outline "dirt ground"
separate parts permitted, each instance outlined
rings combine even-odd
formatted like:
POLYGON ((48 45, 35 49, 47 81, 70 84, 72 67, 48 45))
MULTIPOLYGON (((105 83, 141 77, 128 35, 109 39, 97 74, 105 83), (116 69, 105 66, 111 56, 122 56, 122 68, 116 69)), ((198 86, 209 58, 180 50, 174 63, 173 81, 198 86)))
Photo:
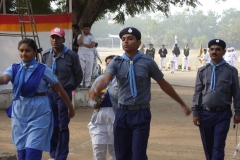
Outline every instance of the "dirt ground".
MULTIPOLYGON (((205 159, 198 128, 193 125, 192 120, 192 115, 185 117, 183 112, 177 103, 169 97, 159 88, 157 84, 153 82, 151 90, 152 95, 151 104, 152 119, 151 128, 147 152, 149 160, 203 160, 205 159)), ((70 130, 70 150, 68 160, 92 160, 92 149, 91 142, 87 126, 90 120, 93 109, 89 107, 76 108, 76 115, 71 121, 69 126, 70 130)), ((187 72, 176 71, 174 74, 170 74, 170 71, 163 71, 164 77, 169 83, 174 85, 174 88, 189 107, 191 107, 192 102, 193 88, 195 80, 197 67, 200 67, 197 57, 197 50, 191 54, 190 61, 191 71, 187 72)), ((11 130, 10 119, 6 117, 5 112, 6 111, 0 110, 0 149, 14 153, 16 152, 11 141, 11 130)), ((225 154, 225 160, 231 160, 236 144, 236 129, 233 129, 231 125, 226 142, 225 154)), ((103 63, 106 56, 114 54, 120 55, 124 52, 120 49, 116 50, 104 50, 99 48, 101 59, 103 63)), ((43 160, 48 160, 50 154, 46 153, 43 153, 43 160)), ((155 62, 159 63, 159 56, 156 54, 155 62)), ((236 63, 236 68, 240 68, 240 63, 236 63)), ((104 63, 101 65, 102 69, 106 69, 104 63)), ((181 59, 179 59, 179 64, 181 64, 181 59)))
MULTIPOLYGON (((192 120, 192 115, 186 118, 178 104, 161 91, 157 85, 153 82, 151 91, 152 95, 151 105, 152 117, 151 128, 147 152, 149 160, 204 160, 204 155, 198 128, 193 125, 192 120)), ((69 126, 70 128, 70 150, 68 160, 92 160, 92 153, 91 142, 87 126, 89 122, 93 109, 89 107, 82 107, 77 109, 76 110, 76 115, 71 121, 69 126)), ((11 141, 11 132, 10 119, 6 117, 4 111, 0 109, 0 149, 14 153, 16 152, 11 141)), ((236 145, 236 130, 232 129, 232 124, 231 126, 226 143, 225 153, 226 153, 225 159, 230 160, 236 145)), ((174 88, 188 106, 191 106, 193 88, 191 87, 174 86, 174 88)), ((48 153, 43 153, 43 160, 47 160, 49 157, 48 153)))

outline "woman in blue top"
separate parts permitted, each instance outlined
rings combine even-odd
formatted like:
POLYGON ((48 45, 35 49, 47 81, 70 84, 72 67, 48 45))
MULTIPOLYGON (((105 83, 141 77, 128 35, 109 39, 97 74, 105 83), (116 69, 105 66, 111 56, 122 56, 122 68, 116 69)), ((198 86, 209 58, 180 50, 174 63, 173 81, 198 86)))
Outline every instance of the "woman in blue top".
POLYGON ((19 42, 18 47, 20 57, 22 61, 18 64, 14 64, 5 70, 2 76, 0 76, 0 84, 7 84, 10 80, 13 85, 13 90, 14 98, 12 102, 11 121, 12 119, 12 140, 14 145, 17 150, 18 160, 41 160, 42 156, 42 151, 50 151, 50 141, 54 125, 53 117, 52 113, 50 100, 46 93, 47 88, 50 84, 59 94, 63 99, 67 105, 69 110, 69 117, 72 118, 75 114, 72 104, 66 93, 49 67, 36 61, 35 57, 37 53, 37 46, 34 40, 26 38, 19 42))

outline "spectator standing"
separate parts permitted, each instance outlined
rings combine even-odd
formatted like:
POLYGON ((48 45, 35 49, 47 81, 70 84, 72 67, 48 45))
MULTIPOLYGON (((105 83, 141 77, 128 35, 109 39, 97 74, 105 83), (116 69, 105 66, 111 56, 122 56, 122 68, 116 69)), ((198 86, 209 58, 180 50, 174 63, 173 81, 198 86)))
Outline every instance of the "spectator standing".
POLYGON ((232 52, 232 66, 236 67, 235 66, 235 62, 237 59, 237 55, 235 49, 232 47, 230 48, 232 52))
POLYGON ((230 65, 232 65, 232 63, 233 57, 232 59, 233 55, 232 57, 232 52, 230 48, 227 48, 227 50, 223 57, 226 62, 230 65))
POLYGON ((81 33, 78 37, 78 41, 77 42, 79 46, 78 53, 80 59, 80 63, 82 68, 83 75, 83 79, 80 85, 80 87, 85 87, 90 88, 90 84, 92 73, 92 69, 94 61, 94 55, 93 51, 95 46, 95 37, 94 35, 90 33, 91 29, 91 25, 86 23, 85 23, 82 28, 81 33))
POLYGON ((145 46, 146 45, 142 44, 139 50, 140 52, 140 53, 144 54, 145 52, 145 46))
POLYGON ((99 60, 102 65, 102 61, 101 61, 99 53, 97 49, 98 45, 98 43, 95 43, 94 52, 93 50, 94 55, 94 59, 92 71, 92 77, 95 78, 98 76, 98 70, 97 67, 98 69, 97 64, 97 58, 99 60))
POLYGON ((78 25, 77 24, 73 24, 72 27, 73 38, 72 49, 75 53, 78 53, 78 49, 79 45, 78 46, 77 40, 79 33, 79 29, 80 29, 78 25))
POLYGON ((175 69, 178 70, 178 61, 180 53, 180 50, 177 44, 176 43, 173 49, 174 52, 176 56, 175 61, 176 59, 175 64, 175 69))
POLYGON ((175 66, 176 56, 174 52, 175 51, 172 51, 172 55, 170 56, 169 61, 171 64, 170 69, 172 74, 173 72, 174 74, 175 69, 175 66))
POLYGON ((162 70, 162 68, 163 64, 166 71, 167 71, 166 56, 168 52, 166 48, 165 49, 165 45, 162 45, 162 48, 158 50, 160 51, 158 52, 160 55, 160 68, 159 66, 160 70, 162 70))
POLYGON ((201 54, 200 58, 202 61, 202 66, 204 66, 209 63, 211 59, 208 52, 207 53, 207 49, 204 49, 202 54, 201 54))
POLYGON ((154 60, 155 54, 155 48, 153 48, 153 44, 149 44, 148 48, 146 50, 146 54, 149 54, 154 60))
POLYGON ((187 43, 186 45, 185 43, 185 47, 182 51, 182 70, 183 72, 185 67, 186 71, 188 71, 189 62, 190 50, 187 43))

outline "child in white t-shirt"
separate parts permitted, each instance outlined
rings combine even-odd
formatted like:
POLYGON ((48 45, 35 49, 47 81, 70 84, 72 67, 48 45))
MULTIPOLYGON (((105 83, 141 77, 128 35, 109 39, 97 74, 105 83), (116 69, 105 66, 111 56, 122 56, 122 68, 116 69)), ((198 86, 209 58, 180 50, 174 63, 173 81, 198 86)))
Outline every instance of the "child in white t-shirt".
POLYGON ((170 69, 171 73, 174 73, 175 69, 175 66, 176 56, 174 52, 174 51, 173 49, 172 54, 169 59, 169 61, 171 64, 170 69))

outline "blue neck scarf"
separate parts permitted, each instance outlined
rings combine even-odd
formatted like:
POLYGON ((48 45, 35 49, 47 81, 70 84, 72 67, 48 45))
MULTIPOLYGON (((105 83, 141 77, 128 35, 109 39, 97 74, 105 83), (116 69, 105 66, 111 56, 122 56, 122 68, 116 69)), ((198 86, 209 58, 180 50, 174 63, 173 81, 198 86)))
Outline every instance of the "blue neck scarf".
POLYGON ((216 65, 215 66, 211 60, 210 62, 211 66, 213 66, 212 72, 211 79, 210 89, 214 92, 215 92, 216 82, 216 67, 220 66, 226 63, 225 59, 224 61, 223 59, 221 62, 216 65))
MULTIPOLYGON (((52 67, 53 72, 55 72, 57 67, 57 63, 56 62, 60 55, 60 54, 59 52, 58 56, 55 57, 53 54, 54 50, 53 52, 53 47, 52 49, 51 47, 50 52, 53 56, 53 60, 52 67)), ((63 44, 63 51, 61 52, 66 53, 68 51, 68 47, 63 44)))
POLYGON ((132 95, 134 98, 134 100, 136 96, 137 98, 137 91, 135 77, 134 67, 134 63, 139 57, 140 59, 141 54, 138 50, 138 52, 131 60, 126 54, 125 52, 122 56, 127 62, 128 60, 130 64, 129 73, 130 83, 130 87, 132 95))
POLYGON ((37 63, 38 63, 35 59, 34 57, 30 62, 26 63, 25 63, 22 61, 21 60, 20 66, 21 66, 14 79, 13 87, 14 99, 12 100, 18 100, 20 96, 21 90, 23 83, 25 75, 26 68, 27 70, 28 68, 28 67, 33 65, 37 63))

